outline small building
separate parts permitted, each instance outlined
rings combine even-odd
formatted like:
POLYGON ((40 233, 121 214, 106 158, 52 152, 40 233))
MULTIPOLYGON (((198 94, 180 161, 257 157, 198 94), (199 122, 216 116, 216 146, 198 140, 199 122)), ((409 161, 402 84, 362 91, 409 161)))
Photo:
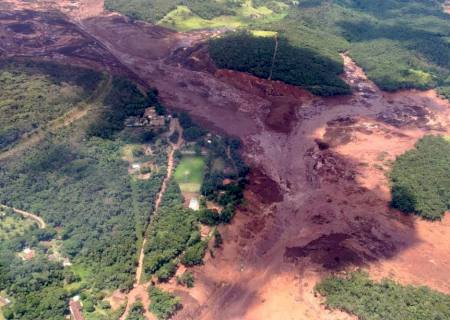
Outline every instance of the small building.
POLYGON ((144 115, 141 117, 130 117, 126 119, 124 123, 126 127, 152 127, 158 129, 159 129, 165 126, 166 122, 166 120, 164 116, 158 115, 154 107, 150 107, 146 109, 145 110, 144 115))

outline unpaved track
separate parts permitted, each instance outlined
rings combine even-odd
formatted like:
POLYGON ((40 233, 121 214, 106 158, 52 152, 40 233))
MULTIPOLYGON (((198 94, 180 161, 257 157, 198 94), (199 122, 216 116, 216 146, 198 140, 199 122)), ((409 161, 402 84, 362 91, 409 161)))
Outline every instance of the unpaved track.
POLYGON ((40 229, 45 229, 47 226, 44 220, 40 217, 32 213, 28 212, 18 209, 4 205, 0 204, 0 207, 6 209, 10 209, 14 211, 16 213, 24 217, 32 220, 36 222, 40 229))
POLYGON ((47 124, 28 133, 21 139, 10 149, 0 153, 0 161, 21 153, 32 146, 37 144, 43 140, 48 133, 55 133, 60 129, 69 125, 83 118, 94 109, 102 106, 102 103, 106 95, 111 88, 112 82, 112 77, 109 73, 104 75, 107 77, 102 81, 92 95, 87 100, 82 102, 60 117, 48 123, 47 124))
MULTIPOLYGON (((134 287, 128 294, 127 305, 123 315, 120 318, 120 320, 125 320, 132 306, 136 301, 140 300, 144 306, 146 319, 155 319, 155 317, 150 313, 148 309, 150 302, 148 294, 149 283, 143 283, 142 278, 144 270, 145 248, 148 241, 148 228, 144 236, 138 261, 138 266, 136 270, 136 275, 134 287)), ((179 141, 175 144, 171 144, 167 162, 167 174, 161 186, 160 192, 158 194, 155 203, 154 209, 150 214, 149 228, 151 225, 152 221, 156 218, 165 192, 172 176, 174 169, 174 153, 180 148, 184 142, 182 136, 182 129, 177 119, 171 119, 169 136, 177 131, 179 134, 179 141)))

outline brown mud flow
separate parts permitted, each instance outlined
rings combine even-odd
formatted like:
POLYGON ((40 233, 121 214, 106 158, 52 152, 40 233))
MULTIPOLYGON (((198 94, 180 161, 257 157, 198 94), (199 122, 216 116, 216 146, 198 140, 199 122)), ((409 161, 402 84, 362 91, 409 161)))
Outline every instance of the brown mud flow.
MULTIPOLYGON (((406 91, 387 93, 380 91, 348 56, 343 56, 345 65, 344 80, 352 86, 354 93, 349 97, 325 98, 315 97, 299 88, 237 72, 214 69, 202 42, 217 33, 210 31, 177 33, 143 23, 133 23, 115 13, 86 17, 73 11, 68 15, 84 38, 88 34, 105 55, 118 63, 121 70, 128 70, 146 84, 157 88, 165 105, 174 109, 187 111, 198 121, 211 129, 240 137, 245 145, 245 158, 253 168, 246 194, 246 204, 239 212, 231 225, 219 228, 227 244, 213 256, 208 256, 204 265, 193 269, 196 279, 196 288, 187 290, 170 283, 164 286, 182 296, 184 307, 175 319, 350 319, 348 315, 323 309, 313 292, 314 284, 328 273, 356 266, 366 266, 374 277, 388 276, 405 283, 426 285, 450 294, 450 243, 445 240, 450 231, 450 218, 446 217, 442 222, 429 223, 389 209, 390 194, 386 174, 394 158, 413 147, 416 141, 426 134, 450 134, 450 104, 432 92, 406 91)), ((16 43, 31 34, 9 32, 9 38, 0 38, 0 48, 8 55, 26 54, 38 57, 55 57, 44 44, 28 47, 20 44, 10 47, 5 41, 16 43)), ((32 20, 33 30, 39 30, 42 25, 59 30, 45 18, 32 20)), ((60 50, 60 60, 72 61, 71 50, 60 50)), ((55 42, 60 43, 67 37, 65 32, 56 34, 55 42)), ((5 24, 17 24, 20 19, 9 19, 5 24)), ((90 60, 74 59, 80 63, 90 64, 90 60)), ((85 0, 84 4, 98 5, 98 2, 85 0)), ((96 65, 103 63, 99 54, 96 65)))

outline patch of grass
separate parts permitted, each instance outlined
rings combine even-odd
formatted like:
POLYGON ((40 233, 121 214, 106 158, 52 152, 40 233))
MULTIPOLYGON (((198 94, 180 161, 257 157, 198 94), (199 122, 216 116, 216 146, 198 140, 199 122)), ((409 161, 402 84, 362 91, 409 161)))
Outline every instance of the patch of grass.
POLYGON ((403 286, 393 281, 385 279, 378 283, 371 280, 367 274, 362 272, 354 272, 348 278, 331 277, 321 282, 315 289, 326 298, 326 305, 330 308, 343 310, 356 316, 360 319, 369 320, 379 320, 383 319, 396 320, 413 320, 450 319, 450 296, 432 290, 426 287, 403 286))
POLYGON ((199 192, 203 182, 204 177, 205 163, 205 159, 200 156, 184 156, 177 167, 175 172, 174 177, 176 181, 179 185, 182 192, 199 192))
POLYGON ((181 31, 186 31, 199 29, 216 28, 222 27, 235 28, 241 27, 244 23, 240 17, 232 16, 222 16, 214 18, 210 20, 203 19, 194 13, 186 6, 177 6, 177 8, 170 12, 164 17, 158 23, 163 26, 181 31))
POLYGON ((273 37, 277 36, 278 33, 274 31, 260 30, 250 30, 250 32, 253 36, 258 37, 273 37))

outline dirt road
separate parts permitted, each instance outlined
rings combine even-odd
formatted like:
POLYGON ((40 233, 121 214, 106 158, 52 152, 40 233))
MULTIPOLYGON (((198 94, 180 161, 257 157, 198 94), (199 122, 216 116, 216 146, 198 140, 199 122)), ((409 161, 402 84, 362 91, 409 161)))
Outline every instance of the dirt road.
MULTIPOLYGON (((143 303, 145 310, 145 315, 146 319, 155 319, 153 315, 149 312, 148 307, 150 303, 148 296, 148 291, 149 283, 143 283, 142 277, 144 269, 145 249, 148 239, 147 231, 144 236, 138 261, 138 266, 136 270, 136 275, 134 287, 128 294, 128 299, 126 308, 123 315, 121 316, 120 320, 125 320, 133 304, 139 300, 143 303)), ((168 154, 167 167, 167 174, 161 186, 160 191, 157 196, 153 212, 150 213, 150 221, 149 226, 151 226, 153 220, 157 217, 159 208, 168 184, 172 176, 174 169, 174 153, 180 148, 184 142, 182 136, 182 129, 179 123, 178 119, 171 119, 170 128, 168 136, 172 135, 175 131, 179 133, 179 138, 176 144, 170 143, 171 146, 168 154)))
POLYGON ((45 125, 34 130, 28 133, 23 137, 10 149, 0 153, 0 161, 15 155, 21 153, 32 146, 37 144, 45 138, 46 134, 51 133, 55 133, 60 129, 69 125, 83 118, 95 109, 102 106, 104 98, 111 88, 112 84, 112 76, 109 74, 105 74, 105 79, 100 83, 98 87, 88 99, 82 102, 60 117, 51 121, 45 125))
POLYGON ((36 222, 40 229, 45 229, 47 226, 44 220, 40 217, 32 213, 28 212, 18 209, 4 205, 0 204, 0 208, 13 210, 16 213, 24 217, 32 220, 36 222))

